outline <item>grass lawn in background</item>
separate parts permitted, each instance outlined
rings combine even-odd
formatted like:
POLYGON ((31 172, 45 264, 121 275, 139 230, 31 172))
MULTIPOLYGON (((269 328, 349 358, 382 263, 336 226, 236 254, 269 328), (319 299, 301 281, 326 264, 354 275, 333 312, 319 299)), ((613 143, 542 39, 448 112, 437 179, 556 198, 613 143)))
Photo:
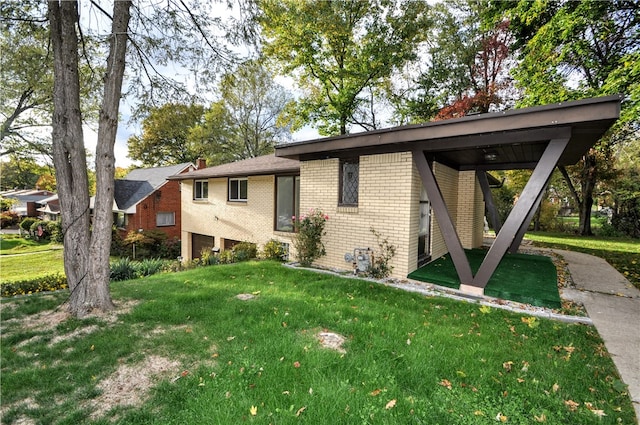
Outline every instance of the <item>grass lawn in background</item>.
POLYGON ((116 283, 111 288, 120 313, 81 320, 67 318, 58 304, 69 295, 64 291, 2 301, 2 378, 0 386, 5 423, 108 424, 235 424, 361 424, 493 424, 497 423, 599 424, 635 424, 634 411, 625 388, 595 328, 525 316, 480 305, 418 295, 366 281, 288 268, 271 262, 254 262, 204 268, 116 283), (324 348, 326 342, 339 342, 343 343, 324 348))
POLYGON ((31 279, 45 275, 60 273, 64 274, 63 253, 62 249, 39 252, 35 252, 23 255, 7 256, 0 256, 0 282, 9 282, 19 280, 31 279))
POLYGON ((48 251, 54 249, 62 249, 62 245, 51 244, 49 241, 39 241, 31 239, 26 239, 17 235, 11 235, 13 234, 5 235, 0 235, 0 255, 20 254, 37 252, 48 251))
POLYGON ((541 232, 530 232, 525 234, 525 238, 533 241, 536 246, 560 249, 585 253, 599 257, 604 259, 626 277, 635 286, 640 289, 640 240, 636 239, 616 237, 587 236, 571 235, 563 233, 541 232))

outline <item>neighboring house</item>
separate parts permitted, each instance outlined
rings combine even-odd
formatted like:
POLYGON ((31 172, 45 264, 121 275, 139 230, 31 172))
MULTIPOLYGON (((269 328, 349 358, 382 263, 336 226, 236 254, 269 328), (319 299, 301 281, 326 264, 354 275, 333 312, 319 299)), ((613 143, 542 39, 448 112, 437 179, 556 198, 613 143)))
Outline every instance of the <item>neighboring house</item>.
POLYGON ((60 208, 58 195, 56 194, 36 202, 40 206, 37 210, 40 214, 43 220, 50 221, 57 221, 61 219, 60 212, 60 208))
POLYGON ((298 214, 300 182, 300 168, 299 161, 276 157, 272 154, 193 171, 170 177, 170 181, 180 182, 182 186, 182 255, 185 260, 199 258, 204 250, 230 250, 237 242, 249 241, 261 247, 271 239, 277 240, 289 247, 294 233, 292 216, 298 214))
POLYGON ((13 205, 11 209, 22 218, 27 217, 39 217, 38 211, 39 203, 55 194, 51 191, 36 189, 26 189, 24 190, 10 190, 1 192, 0 196, 6 198, 17 200, 17 203, 13 205))
MULTIPOLYGON (((115 180, 114 197, 114 223, 124 236, 130 232, 154 230, 165 232, 169 238, 180 238, 181 232, 180 183, 175 180, 166 180, 170 176, 193 171, 196 167, 191 163, 183 163, 177 165, 133 170, 127 174, 125 178, 115 180)), ((201 166, 205 162, 200 162, 201 166)))
POLYGON ((316 265, 347 270, 352 266, 345 258, 380 254, 372 229, 398 248, 392 262, 394 277, 404 278, 425 262, 450 253, 461 283, 460 290, 480 295, 505 253, 516 251, 539 203, 555 166, 575 164, 602 136, 619 116, 621 96, 583 100, 386 129, 281 145, 276 147, 276 157, 300 160, 300 210, 318 208, 330 216, 323 239, 327 255, 316 261, 316 265), (472 271, 464 249, 482 246, 485 204, 490 212, 495 213, 486 171, 492 170, 528 169, 534 169, 531 178, 504 224, 495 221, 494 227, 500 230, 477 273, 472 271))

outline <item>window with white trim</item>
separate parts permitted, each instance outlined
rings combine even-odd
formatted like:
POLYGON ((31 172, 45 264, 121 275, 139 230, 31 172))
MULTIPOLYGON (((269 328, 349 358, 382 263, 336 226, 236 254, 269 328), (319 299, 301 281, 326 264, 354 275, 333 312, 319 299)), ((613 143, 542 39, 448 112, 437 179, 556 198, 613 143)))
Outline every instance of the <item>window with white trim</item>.
POLYGON ((171 226, 175 225, 175 212, 157 212, 156 215, 156 226, 158 227, 167 226, 171 226))
POLYGON ((248 185, 248 178, 230 178, 228 182, 228 201, 247 201, 248 185))
POLYGON ((204 200, 208 199, 208 180, 195 180, 194 183, 194 192, 193 199, 196 200, 204 200))

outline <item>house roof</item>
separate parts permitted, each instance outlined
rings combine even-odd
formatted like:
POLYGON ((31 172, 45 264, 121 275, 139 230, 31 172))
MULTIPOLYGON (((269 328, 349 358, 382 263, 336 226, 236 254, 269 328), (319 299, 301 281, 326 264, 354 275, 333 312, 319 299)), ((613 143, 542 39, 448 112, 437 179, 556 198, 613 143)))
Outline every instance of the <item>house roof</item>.
POLYGON ((188 162, 170 166, 147 168, 135 169, 131 171, 125 176, 124 180, 141 181, 145 181, 152 187, 155 189, 165 184, 168 177, 178 174, 190 167, 194 167, 192 163, 188 162))
POLYGON ((610 96, 479 115, 353 134, 292 143, 276 146, 276 155, 280 157, 303 160, 408 151, 421 151, 434 160, 460 170, 480 169, 489 170, 533 168, 540 158, 550 140, 558 138, 569 138, 569 143, 559 160, 559 165, 575 164, 585 152, 596 143, 619 116, 621 95, 610 96))
POLYGON ((166 183, 168 177, 181 172, 194 165, 190 163, 184 163, 176 165, 133 170, 127 174, 125 178, 115 180, 114 197, 114 209, 130 213, 136 213, 133 207, 143 200, 166 183))
POLYGON ((229 163, 192 171, 187 173, 171 176, 170 179, 174 180, 197 179, 228 177, 242 177, 258 175, 265 175, 281 173, 290 173, 299 172, 300 164, 298 160, 277 157, 273 154, 271 154, 229 163))

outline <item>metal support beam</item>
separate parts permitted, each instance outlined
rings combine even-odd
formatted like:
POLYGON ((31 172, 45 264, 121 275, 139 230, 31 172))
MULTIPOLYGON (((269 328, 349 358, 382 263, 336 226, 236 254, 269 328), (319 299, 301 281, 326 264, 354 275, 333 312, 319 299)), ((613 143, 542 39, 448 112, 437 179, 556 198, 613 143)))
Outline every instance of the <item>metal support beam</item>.
POLYGON ((482 191, 485 204, 488 213, 489 219, 496 234, 500 231, 502 224, 496 207, 493 198, 488 181, 488 179, 485 171, 481 170, 476 170, 476 176, 480 185, 482 191))
POLYGON ((459 278, 462 284, 469 284, 473 281, 473 277, 469 263, 448 210, 441 191, 430 166, 422 150, 414 150, 412 153, 414 162, 421 177, 421 179, 430 201, 448 250, 450 254, 459 278))
POLYGON ((540 206, 550 180, 551 176, 550 176, 542 190, 536 199, 532 207, 527 216, 521 225, 509 248, 508 252, 513 253, 517 252, 527 230, 537 210, 540 206))
POLYGON ((526 219, 538 198, 545 187, 557 163, 568 143, 569 137, 561 139, 555 139, 550 141, 525 187, 518 201, 509 215, 484 259, 471 285, 480 288, 485 288, 489 280, 526 219))

